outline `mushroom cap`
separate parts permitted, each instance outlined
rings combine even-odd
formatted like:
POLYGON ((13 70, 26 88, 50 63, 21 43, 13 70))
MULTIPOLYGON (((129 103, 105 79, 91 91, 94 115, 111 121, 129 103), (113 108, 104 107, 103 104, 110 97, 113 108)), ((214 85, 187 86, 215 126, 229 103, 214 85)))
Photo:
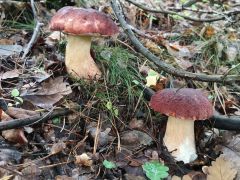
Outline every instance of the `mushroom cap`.
POLYGON ((150 107, 154 110, 168 116, 171 116, 182 119, 195 120, 204 120, 212 116, 213 114, 213 109, 212 105, 206 96, 200 90, 188 88, 184 88, 180 89, 172 88, 171 89, 167 88, 160 91, 159 91, 151 97, 150 103, 150 107))
POLYGON ((57 12, 52 18, 50 22, 50 30, 59 31, 75 35, 79 35, 100 36, 110 36, 118 33, 118 26, 114 23, 112 19, 105 14, 101 12, 97 11, 93 9, 87 9, 68 6, 66 6, 57 11, 57 12))

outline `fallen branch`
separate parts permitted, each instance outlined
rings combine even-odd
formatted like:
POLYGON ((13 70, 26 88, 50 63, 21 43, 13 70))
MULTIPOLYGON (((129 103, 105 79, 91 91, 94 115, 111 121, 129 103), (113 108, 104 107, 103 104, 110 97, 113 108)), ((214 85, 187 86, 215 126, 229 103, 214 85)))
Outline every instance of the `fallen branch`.
POLYGON ((39 22, 39 19, 38 21, 36 10, 34 5, 34 1, 32 0, 31 1, 31 7, 33 12, 34 18, 34 22, 35 20, 36 25, 34 29, 33 35, 32 35, 31 39, 24 50, 24 52, 21 58, 21 59, 25 59, 26 57, 33 45, 36 41, 39 35, 40 27, 43 26, 43 23, 39 22))
POLYGON ((226 75, 228 76, 222 75, 209 75, 197 73, 192 73, 181 69, 177 69, 172 66, 167 64, 160 59, 149 51, 148 49, 144 47, 141 43, 136 37, 131 28, 126 22, 123 17, 122 11, 116 1, 117 0, 111 0, 112 7, 122 27, 128 36, 134 46, 138 51, 140 53, 148 59, 155 63, 159 69, 164 71, 175 76, 186 78, 194 80, 209 82, 223 82, 240 81, 240 75, 226 75))
POLYGON ((128 2, 138 7, 139 8, 144 10, 147 11, 154 13, 159 13, 172 15, 176 15, 188 20, 198 22, 212 22, 221 20, 225 20, 228 17, 235 14, 239 14, 240 12, 240 11, 232 11, 225 13, 224 12, 222 16, 217 15, 219 16, 218 17, 208 18, 202 19, 204 18, 196 18, 188 16, 172 11, 168 10, 164 10, 163 8, 160 10, 152 9, 147 7, 132 0, 125 0, 128 2))
POLYGON ((41 123, 49 119, 51 119, 55 117, 64 116, 74 112, 78 110, 80 108, 78 107, 73 107, 75 108, 67 109, 68 108, 63 109, 55 110, 51 112, 43 113, 38 113, 40 114, 32 117, 19 119, 15 119, 7 121, 0 122, 0 131, 6 130, 9 129, 13 129, 26 126, 28 125, 32 125, 36 123, 41 123))

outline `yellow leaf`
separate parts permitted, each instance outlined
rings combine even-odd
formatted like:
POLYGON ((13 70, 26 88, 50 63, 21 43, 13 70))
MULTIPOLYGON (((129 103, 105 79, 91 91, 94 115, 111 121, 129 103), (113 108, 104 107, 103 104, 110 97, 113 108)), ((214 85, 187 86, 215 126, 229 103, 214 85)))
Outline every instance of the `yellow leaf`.
POLYGON ((221 156, 217 158, 216 161, 214 161, 212 162, 212 166, 208 167, 207 168, 207 180, 233 180, 235 177, 237 173, 237 171, 236 170, 232 168, 232 164, 228 161, 225 160, 224 157, 221 156))
POLYGON ((146 85, 147 87, 154 86, 156 85, 158 80, 160 77, 160 76, 156 71, 152 70, 151 69, 148 73, 148 76, 146 78, 146 85))
POLYGON ((0 179, 1 180, 8 180, 12 179, 13 175, 7 175, 9 176, 5 176, 1 178, 0 179))

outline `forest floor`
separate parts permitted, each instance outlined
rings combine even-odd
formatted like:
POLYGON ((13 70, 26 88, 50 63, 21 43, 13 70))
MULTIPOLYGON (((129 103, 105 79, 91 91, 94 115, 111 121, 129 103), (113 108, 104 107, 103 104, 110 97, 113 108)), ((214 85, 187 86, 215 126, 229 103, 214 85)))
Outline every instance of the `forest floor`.
POLYGON ((144 0, 133 1, 129 0, 121 0, 119 7, 117 1, 94 0, 89 2, 83 1, 45 1, 37 2, 8 1, 0 2, 0 126, 1 134, 0 140, 0 179, 55 179, 59 180, 94 179, 115 179, 140 180, 145 179, 156 180, 160 179, 185 180, 207 179, 212 180, 229 180, 240 179, 240 17, 240 2, 232 0, 222 2, 206 0, 202 1, 144 0), (66 34, 49 30, 49 23, 53 15, 61 8, 66 5, 87 8, 92 8, 106 13, 118 25, 120 32, 116 37, 92 38, 91 55, 102 73, 99 79, 86 80, 73 78, 67 73, 65 65, 65 49, 67 42, 66 34), (149 102, 153 94, 167 88, 192 88, 201 90, 211 103, 214 110, 213 116, 203 121, 195 121, 195 138, 198 158, 190 163, 175 160, 173 155, 165 147, 163 140, 167 122, 167 116, 151 109, 149 102))

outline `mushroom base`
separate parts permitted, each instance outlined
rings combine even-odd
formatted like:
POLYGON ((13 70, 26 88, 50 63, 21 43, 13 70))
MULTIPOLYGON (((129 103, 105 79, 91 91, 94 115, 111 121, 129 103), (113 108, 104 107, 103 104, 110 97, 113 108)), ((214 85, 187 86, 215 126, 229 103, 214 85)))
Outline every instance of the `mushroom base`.
POLYGON ((183 161, 184 163, 188 163, 196 159, 197 157, 195 144, 194 127, 194 122, 193 120, 181 119, 176 118, 171 116, 169 116, 168 120, 165 134, 163 140, 169 152, 173 155, 175 160, 179 161, 183 161))
POLYGON ((95 63, 93 59, 90 54, 91 42, 91 37, 89 36, 80 36, 68 35, 67 37, 67 41, 65 62, 68 73, 72 75, 74 78, 81 79, 99 79, 101 75, 101 72, 95 63))

